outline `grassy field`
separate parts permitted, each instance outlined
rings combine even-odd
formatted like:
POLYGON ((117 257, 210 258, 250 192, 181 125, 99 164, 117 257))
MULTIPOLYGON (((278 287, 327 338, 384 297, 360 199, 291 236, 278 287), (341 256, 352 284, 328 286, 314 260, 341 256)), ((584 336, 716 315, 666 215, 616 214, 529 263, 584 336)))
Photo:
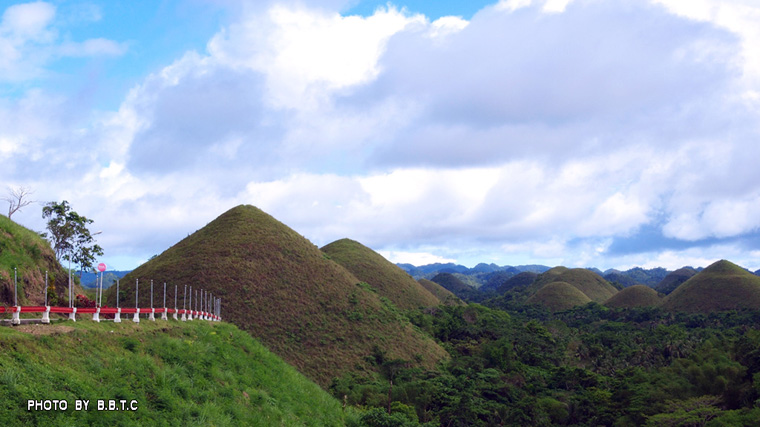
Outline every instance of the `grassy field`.
POLYGON ((25 325, 14 327, 0 327, 0 426, 50 426, 98 425, 163 426, 207 426, 344 425, 343 414, 340 403, 245 333, 229 323, 159 321, 155 322, 123 323, 81 321, 76 323, 63 321, 48 325, 25 325), (27 411, 27 401, 31 400, 65 400, 69 404, 66 411, 27 411), (97 411, 97 400, 126 401, 128 408, 134 400, 135 411, 97 411), (88 411, 75 411, 75 400, 90 400, 88 411))

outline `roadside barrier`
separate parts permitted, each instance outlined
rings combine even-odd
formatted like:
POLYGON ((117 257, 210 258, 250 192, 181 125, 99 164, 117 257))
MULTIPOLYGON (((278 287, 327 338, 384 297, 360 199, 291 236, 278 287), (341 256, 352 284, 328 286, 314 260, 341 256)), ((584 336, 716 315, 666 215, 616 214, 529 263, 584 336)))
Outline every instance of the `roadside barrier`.
MULTIPOLYGON (((148 313, 148 321, 156 321, 155 314, 161 314, 161 320, 169 320, 166 314, 172 314, 172 319, 180 321, 190 321, 197 319, 212 321, 221 321, 221 298, 215 297, 207 291, 196 289, 195 294, 195 305, 193 305, 193 290, 191 285, 188 299, 187 285, 185 285, 182 310, 177 308, 178 286, 175 284, 175 308, 166 308, 166 282, 163 287, 163 307, 157 309, 153 305, 153 283, 151 279, 150 302, 150 308, 140 308, 138 303, 139 289, 139 278, 135 283, 135 308, 119 308, 119 280, 116 281, 116 307, 102 307, 99 303, 91 301, 79 294, 77 298, 82 297, 93 305, 82 307, 76 307, 71 303, 66 307, 47 306, 48 273, 45 274, 45 306, 19 306, 17 296, 17 272, 14 267, 14 305, 10 307, 0 306, 0 314, 10 312, 12 315, 11 324, 21 324, 20 313, 42 313, 41 323, 50 323, 50 313, 69 314, 69 320, 76 321, 76 314, 92 314, 92 321, 101 322, 100 314, 115 316, 113 321, 117 323, 122 321, 121 314, 133 314, 133 322, 139 323, 141 314, 148 313), (178 319, 178 314, 182 315, 178 319)), ((96 290, 96 301, 102 301, 102 286, 96 290)), ((69 285, 69 295, 71 295, 71 285, 69 285)))
MULTIPOLYGON (((221 317, 215 314, 208 312, 184 309, 162 308, 128 308, 102 307, 66 307, 44 306, 12 306, 10 307, 0 306, 0 314, 5 313, 11 313, 12 317, 11 324, 20 324, 20 313, 42 313, 41 323, 50 323, 49 313, 69 314, 69 320, 77 321, 76 314, 92 314, 92 320, 98 322, 102 321, 99 314, 112 314, 116 317, 112 320, 117 323, 121 322, 121 314, 134 314, 133 322, 139 323, 139 314, 150 313, 148 320, 155 321, 154 313, 163 314, 173 314, 172 318, 179 321, 183 321, 195 319, 200 319, 212 321, 221 321, 221 317), (177 315, 183 315, 179 319, 177 315)), ((165 316, 161 316, 160 320, 170 320, 165 316)))

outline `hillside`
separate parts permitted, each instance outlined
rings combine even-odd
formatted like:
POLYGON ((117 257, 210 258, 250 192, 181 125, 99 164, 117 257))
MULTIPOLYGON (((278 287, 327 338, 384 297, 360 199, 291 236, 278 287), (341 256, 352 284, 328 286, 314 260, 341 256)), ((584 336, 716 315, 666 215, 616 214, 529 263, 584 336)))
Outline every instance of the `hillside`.
POLYGON ((605 302, 604 305, 614 308, 625 308, 644 307, 657 306, 663 301, 655 290, 645 285, 633 285, 618 292, 605 302))
POLYGON ((663 308, 673 311, 698 312, 706 312, 741 309, 760 309, 760 278, 733 263, 725 260, 721 260, 714 263, 695 275, 679 286, 664 299, 663 308))
POLYGON ((466 301, 479 296, 479 292, 473 287, 463 281, 453 273, 439 273, 429 280, 438 284, 458 297, 466 301))
MULTIPOLYGON (((390 301, 379 296, 373 288, 361 284, 359 280, 298 233, 257 208, 248 205, 235 207, 127 275, 122 281, 122 301, 134 301, 134 284, 137 278, 142 284, 139 294, 143 304, 149 304, 149 280, 159 283, 167 282, 171 291, 176 283, 180 289, 179 308, 182 303, 182 290, 185 285, 202 288, 222 298, 222 317, 259 338, 267 347, 308 376, 323 385, 346 372, 377 369, 366 358, 377 347, 390 357, 408 360, 430 368, 448 354, 431 339, 415 329, 390 301)), ((107 292, 108 304, 115 303, 115 290, 112 286, 107 292)))
POLYGON ((596 273, 586 269, 578 268, 570 269, 563 267, 555 267, 538 276, 533 284, 528 287, 529 292, 536 292, 548 284, 554 282, 565 282, 570 284, 575 287, 587 296, 593 301, 603 303, 615 294, 617 290, 596 273))
MULTIPOLYGON (((13 305, 14 299, 14 267, 17 268, 18 280, 18 303, 22 305, 44 305, 45 277, 45 271, 48 271, 49 297, 48 304, 53 305, 67 305, 68 297, 68 275, 57 260, 50 244, 37 233, 13 222, 5 216, 0 215, 0 303, 7 305, 13 305)), ((78 294, 82 292, 80 287, 75 285, 74 291, 78 294)))
POLYGON ((408 309, 434 306, 442 303, 436 296, 422 286, 407 273, 371 249, 358 242, 348 239, 342 239, 324 246, 321 250, 329 256, 329 258, 345 268, 361 281, 365 282, 377 290, 379 295, 387 298, 399 308, 408 309))
POLYGON ((424 288, 430 292, 434 295, 443 303, 447 305, 466 305, 463 301, 453 293, 440 285, 432 281, 425 279, 419 279, 418 283, 424 288))
POLYGON ((135 323, 62 322, 49 325, 25 325, 17 327, 0 327, 0 364, 2 371, 0 382, 0 418, 5 426, 62 425, 242 425, 261 426, 284 425, 344 425, 343 414, 340 403, 245 333, 229 323, 159 321, 135 323), (69 405, 67 411, 27 411, 27 399, 65 399, 69 405), (97 399, 135 401, 136 411, 97 411, 97 399), (76 399, 91 401, 88 410, 75 411, 76 399))
POLYGON ((660 282, 653 288, 656 290, 664 294, 669 294, 679 286, 695 275, 697 271, 690 267, 684 267, 670 273, 660 282))
POLYGON ((531 285, 537 278, 538 274, 533 272, 529 272, 525 271, 527 272, 522 272, 512 277, 506 281, 497 288, 497 293, 502 294, 512 289, 520 287, 527 287, 531 285))
POLYGON ((560 281, 556 281, 547 284, 539 289, 538 291, 526 300, 526 304, 533 305, 533 304, 542 305, 552 311, 561 311, 569 309, 573 307, 586 304, 592 301, 589 297, 582 292, 576 287, 569 283, 560 281))

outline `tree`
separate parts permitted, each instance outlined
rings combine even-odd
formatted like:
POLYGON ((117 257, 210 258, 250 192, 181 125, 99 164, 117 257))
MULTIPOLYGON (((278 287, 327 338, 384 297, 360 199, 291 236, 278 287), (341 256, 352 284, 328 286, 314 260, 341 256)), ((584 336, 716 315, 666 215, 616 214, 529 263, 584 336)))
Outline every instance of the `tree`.
POLYGON ((34 203, 34 201, 28 199, 33 192, 28 188, 23 186, 15 187, 8 186, 8 195, 1 200, 8 201, 9 205, 8 217, 10 220, 13 214, 28 205, 34 203))
POLYGON ((95 244, 92 235, 87 227, 93 220, 87 218, 72 210, 68 202, 64 200, 62 203, 50 202, 44 206, 42 216, 48 219, 47 228, 50 232, 50 239, 56 253, 56 258, 71 261, 80 266, 80 272, 85 269, 92 268, 97 256, 103 256, 103 250, 99 245, 95 244))

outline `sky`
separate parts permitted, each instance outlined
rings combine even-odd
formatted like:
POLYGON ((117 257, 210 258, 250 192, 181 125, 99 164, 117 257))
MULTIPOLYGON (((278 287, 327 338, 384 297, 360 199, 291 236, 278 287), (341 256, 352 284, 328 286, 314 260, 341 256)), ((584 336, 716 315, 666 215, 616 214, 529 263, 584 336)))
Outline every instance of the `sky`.
POLYGON ((375 1, 321 0, 282 1, 198 0, 80 1, 0 2, 0 193, 21 186, 30 187, 37 202, 12 215, 16 223, 43 232, 42 203, 67 200, 75 211, 91 219, 109 269, 132 270, 239 204, 256 205, 321 247, 344 236, 365 244, 392 261, 419 265, 437 262, 557 265, 608 268, 705 266, 724 258, 756 271, 760 266, 760 26, 760 4, 754 0, 629 0, 375 1))

